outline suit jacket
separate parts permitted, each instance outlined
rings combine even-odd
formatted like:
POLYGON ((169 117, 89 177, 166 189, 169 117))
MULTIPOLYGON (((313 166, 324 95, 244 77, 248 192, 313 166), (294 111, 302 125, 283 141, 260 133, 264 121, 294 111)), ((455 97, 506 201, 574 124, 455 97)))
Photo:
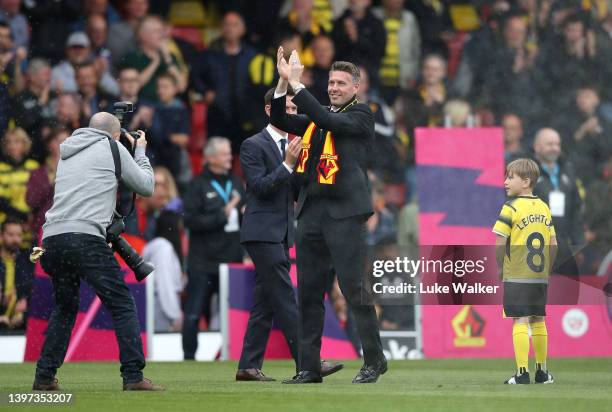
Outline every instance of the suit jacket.
POLYGON ((260 133, 254 135, 243 142, 240 151, 240 162, 246 181, 246 206, 241 229, 241 242, 255 241, 281 243, 287 238, 288 246, 293 245, 294 233, 294 226, 293 197, 291 193, 291 174, 283 164, 280 152, 277 145, 267 130, 263 129, 260 133))
POLYGON ((291 115, 285 113, 285 96, 273 99, 271 107, 271 123, 280 129, 302 137, 312 121, 317 127, 312 133, 310 153, 305 172, 301 174, 294 172, 294 178, 300 187, 297 203, 296 217, 298 217, 308 197, 323 199, 329 215, 335 219, 364 215, 368 216, 373 213, 367 169, 368 159, 371 154, 371 146, 374 136, 374 117, 368 105, 362 103, 350 102, 342 108, 340 112, 330 112, 328 108, 321 106, 307 90, 303 89, 292 99, 301 114, 291 115), (318 178, 320 159, 327 131, 333 135, 333 147, 336 157, 336 165, 338 169, 334 174, 334 184, 321 184, 318 178))

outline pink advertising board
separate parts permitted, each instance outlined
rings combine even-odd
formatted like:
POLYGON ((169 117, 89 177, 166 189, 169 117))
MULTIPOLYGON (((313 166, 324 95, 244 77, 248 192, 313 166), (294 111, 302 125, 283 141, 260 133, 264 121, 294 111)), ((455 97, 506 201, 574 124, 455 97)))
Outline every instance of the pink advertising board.
MULTIPOLYGON (((423 351, 426 358, 480 358, 513 357, 512 334, 512 319, 502 319, 502 307, 493 305, 473 306, 436 306, 424 305, 422 309, 422 325, 423 351)), ((612 356, 612 307, 601 305, 549 305, 547 309, 547 325, 549 340, 549 357, 597 357, 612 356)))
MULTIPOLYGON (((491 230, 505 199, 503 188, 504 171, 503 132, 498 128, 450 129, 416 129, 416 153, 419 211, 419 238, 422 256, 443 255, 448 248, 455 257, 466 258, 474 254, 479 257, 486 256, 494 263, 494 235, 491 230)), ((425 357, 434 358, 513 357, 512 320, 502 318, 502 287, 498 293, 469 301, 464 294, 460 303, 441 295, 422 296, 422 346, 425 357)), ((583 276, 572 278, 552 275, 548 291, 547 324, 549 339, 549 353, 551 357, 612 356, 612 299, 601 292, 609 277, 583 276)), ((421 280, 424 285, 451 280, 439 276, 426 275, 421 280)), ((496 277, 487 276, 483 282, 493 285, 502 285, 496 277)), ((460 282, 471 282, 467 276, 460 282)))
MULTIPOLYGON (((231 264, 229 268, 229 311, 228 318, 229 350, 229 360, 240 360, 244 336, 248 322, 249 314, 252 304, 252 297, 255 279, 255 271, 253 266, 249 265, 231 264)), ((322 340, 321 357, 325 359, 356 359, 357 355, 353 345, 348 338, 343 327, 339 322, 327 296, 325 302, 325 320, 322 340)), ((265 359, 290 359, 291 357, 285 338, 281 331, 273 326, 265 353, 265 359)), ((293 284, 297 291, 297 283, 296 266, 292 265, 290 273, 293 284)))

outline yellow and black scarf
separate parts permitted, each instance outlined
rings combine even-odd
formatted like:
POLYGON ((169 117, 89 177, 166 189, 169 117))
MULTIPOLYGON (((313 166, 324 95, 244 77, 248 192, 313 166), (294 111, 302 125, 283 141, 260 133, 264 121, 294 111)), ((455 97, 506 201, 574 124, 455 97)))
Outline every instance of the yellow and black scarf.
MULTIPOLYGON (((329 131, 326 131, 322 151, 316 168, 317 172, 317 183, 332 185, 336 183, 336 175, 340 170, 339 157, 336 151, 333 134, 329 131)), ((307 164, 310 157, 312 144, 312 137, 317 128, 313 121, 308 126, 302 138, 302 149, 297 164, 296 173, 304 174, 307 169, 307 164)), ((347 108, 357 103, 358 99, 354 98, 337 112, 339 113, 344 112, 347 108)))

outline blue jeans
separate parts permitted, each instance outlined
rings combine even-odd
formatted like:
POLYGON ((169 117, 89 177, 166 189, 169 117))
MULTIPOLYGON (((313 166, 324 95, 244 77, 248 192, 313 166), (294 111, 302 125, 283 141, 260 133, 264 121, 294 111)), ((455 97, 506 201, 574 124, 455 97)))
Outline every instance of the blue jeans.
POLYGON ((145 366, 145 361, 134 299, 124 280, 123 275, 112 251, 102 237, 79 233, 66 233, 43 239, 43 246, 46 251, 41 260, 42 268, 51 276, 54 290, 55 307, 50 318, 40 359, 37 364, 36 379, 41 382, 48 382, 54 378, 57 370, 63 363, 79 307, 80 277, 91 286, 106 308, 111 312, 120 352, 121 374, 124 384, 139 382, 143 377, 142 370, 145 366))

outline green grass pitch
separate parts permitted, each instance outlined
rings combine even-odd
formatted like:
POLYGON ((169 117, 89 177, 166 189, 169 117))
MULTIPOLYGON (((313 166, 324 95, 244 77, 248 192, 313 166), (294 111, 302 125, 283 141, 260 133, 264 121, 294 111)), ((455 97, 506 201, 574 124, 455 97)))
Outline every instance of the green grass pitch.
MULTIPOLYGON (((450 411, 454 412, 499 411, 525 412, 530 411, 552 412, 561 411, 612 411, 612 359, 554 359, 549 362, 556 381, 553 385, 510 386, 501 384, 512 372, 514 362, 510 359, 482 360, 427 360, 390 362, 389 371, 374 385, 355 385, 350 383, 360 366, 360 362, 347 362, 345 369, 325 379, 322 385, 283 385, 279 382, 234 382, 236 362, 217 362, 149 363, 144 375, 165 386, 167 391, 159 393, 123 393, 117 363, 68 363, 59 370, 58 377, 63 391, 75 393, 74 404, 65 408, 72 410, 118 412, 159 411, 321 411, 450 411)), ((30 364, 0 365, 0 392, 28 392, 31 388, 35 364, 30 364)), ((268 375, 280 379, 293 375, 292 364, 286 361, 265 361, 264 372, 268 375)), ((4 404, 0 410, 24 410, 28 408, 4 404)), ((40 405, 29 409, 41 411, 40 405)))

